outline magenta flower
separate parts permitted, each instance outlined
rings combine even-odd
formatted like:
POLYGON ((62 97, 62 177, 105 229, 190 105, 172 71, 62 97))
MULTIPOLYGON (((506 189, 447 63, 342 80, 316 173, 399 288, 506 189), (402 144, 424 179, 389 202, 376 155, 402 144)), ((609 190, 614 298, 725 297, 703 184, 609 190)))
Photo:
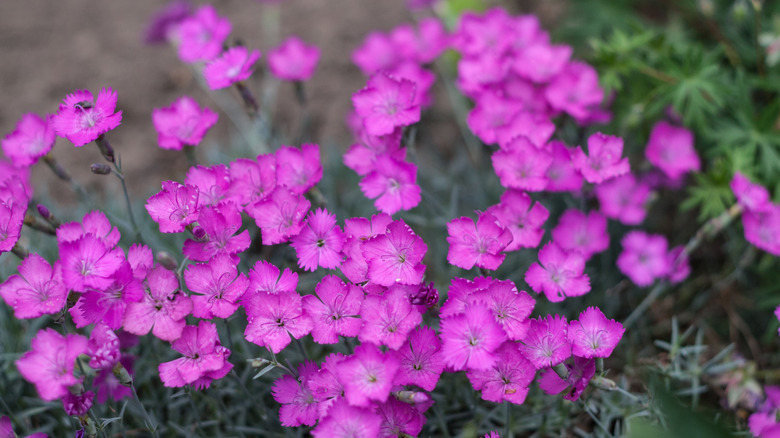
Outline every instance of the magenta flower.
POLYGON ((506 255, 501 253, 512 240, 512 233, 499 222, 492 214, 486 212, 480 214, 476 224, 472 219, 465 217, 457 218, 447 223, 449 249, 447 259, 452 265, 467 269, 471 269, 474 265, 484 269, 495 270, 500 266, 506 255))
POLYGON ((623 142, 622 138, 599 133, 595 133, 588 138, 588 153, 587 157, 579 147, 572 152, 572 162, 575 168, 580 171, 586 181, 595 184, 599 184, 609 179, 628 173, 630 169, 629 165, 628 158, 621 158, 623 151, 623 142))
POLYGON ((113 275, 125 260, 122 250, 118 248, 111 248, 92 234, 87 234, 71 242, 64 242, 59 245, 63 279, 66 286, 74 291, 83 292, 91 288, 99 290, 107 289, 114 281, 113 275))
POLYGON ((548 144, 552 152, 553 160, 547 170, 546 176, 548 181, 545 190, 550 192, 573 191, 578 191, 582 188, 583 179, 579 172, 574 168, 571 157, 573 149, 567 147, 563 142, 557 141, 552 141, 548 144))
POLYGON ((575 209, 568 209, 560 218, 558 224, 552 231, 553 240, 565 251, 577 251, 581 253, 586 261, 591 258, 594 254, 604 251, 609 247, 609 236, 607 232, 607 221, 606 217, 597 211, 592 211, 587 214, 575 209))
POLYGON ((651 285, 655 280, 667 276, 671 268, 667 255, 668 244, 665 236, 648 234, 641 231, 632 231, 624 236, 622 242, 623 250, 617 259, 616 263, 621 272, 627 276, 638 286, 643 287, 651 285))
POLYGON ((183 185, 174 181, 162 181, 162 190, 148 199, 145 207, 153 220, 159 224, 159 228, 161 233, 176 233, 184 231, 186 226, 196 221, 199 213, 198 206, 199 191, 197 187, 190 185, 183 185))
POLYGON ((562 71, 569 61, 572 53, 572 47, 565 45, 551 45, 547 42, 539 42, 525 47, 519 51, 512 64, 513 69, 517 74, 534 82, 542 84, 548 82, 552 78, 562 71))
POLYGON ((552 161, 552 156, 547 150, 538 148, 531 143, 527 137, 521 136, 512 140, 492 155, 491 159, 496 173, 504 187, 532 191, 543 191, 547 184, 546 172, 552 161))
POLYGON ((172 341, 179 338, 186 323, 184 319, 191 312, 193 307, 190 298, 179 290, 179 282, 175 274, 161 266, 157 266, 149 272, 146 280, 148 289, 140 302, 128 304, 123 321, 123 328, 129 333, 137 335, 145 335, 151 330, 154 336, 166 341, 172 341))
POLYGON ((6 201, 0 198, 0 254, 11 250, 17 243, 21 235, 25 214, 27 210, 28 198, 22 195, 20 198, 12 197, 6 201))
POLYGON ((200 61, 208 61, 219 55, 222 50, 223 43, 231 31, 232 26, 229 20, 219 16, 212 5, 204 5, 188 18, 183 20, 179 25, 177 33, 179 40, 178 54, 182 61, 189 63, 200 61))
POLYGON ((370 239, 362 243, 362 253, 368 264, 368 277, 370 281, 383 286, 390 286, 396 283, 405 284, 419 284, 423 278, 425 267, 421 262, 427 250, 427 246, 424 242, 404 221, 400 219, 389 224, 386 233, 370 239))
POLYGON ((352 62, 359 68, 364 75, 371 75, 379 71, 390 68, 400 61, 399 53, 395 44, 386 34, 374 31, 368 34, 361 45, 352 52, 351 57, 352 62))
POLYGON ((233 256, 247 249, 251 242, 248 229, 236 234, 242 225, 241 213, 234 202, 225 202, 216 207, 208 206, 199 210, 198 223, 206 235, 203 239, 196 240, 186 239, 183 248, 183 254, 192 260, 206 262, 219 255, 228 255, 233 256))
POLYGON ((308 271, 313 271, 320 267, 331 269, 338 267, 342 259, 341 249, 345 238, 343 233, 337 224, 335 215, 330 214, 324 209, 319 209, 314 212, 310 212, 302 229, 298 235, 292 238, 291 246, 295 249, 298 257, 298 265, 308 271))
POLYGON ((96 237, 108 247, 113 247, 117 245, 121 236, 117 228, 113 226, 103 212, 99 210, 95 210, 86 214, 83 218, 81 223, 77 222, 71 222, 63 224, 57 228, 57 241, 61 244, 68 242, 73 242, 88 234, 96 237))
POLYGON ((362 253, 362 242, 377 235, 386 233, 386 226, 393 220, 390 216, 384 213, 380 213, 372 216, 371 220, 360 217, 346 220, 344 229, 345 233, 348 237, 342 249, 345 258, 340 267, 343 274, 353 283, 362 283, 368 281, 368 265, 362 253))
POLYGON ((217 371, 223 368, 226 360, 220 344, 215 323, 201 320, 197 326, 188 326, 184 327, 181 337, 171 343, 171 347, 184 356, 172 361, 161 363, 158 368, 161 379, 165 387, 181 387, 193 383, 210 372, 217 371))
POLYGON ((322 179, 323 171, 321 164, 319 145, 315 144, 302 144, 300 148, 289 146, 281 146, 276 153, 276 170, 277 184, 284 186, 294 193, 299 194, 303 194, 316 185, 322 179))
POLYGON ((175 0, 158 10, 150 20, 144 33, 144 42, 149 45, 170 42, 174 39, 179 24, 191 15, 191 6, 188 0, 175 0))
POLYGON ((375 344, 365 343, 356 347, 353 355, 347 358, 337 369, 337 377, 344 386, 345 391, 344 395, 348 403, 353 406, 367 406, 373 401, 383 402, 387 400, 393 385, 393 381, 400 364, 399 360, 393 351, 389 351, 383 354, 375 344))
POLYGON ((113 367, 120 359, 120 341, 112 329, 105 324, 98 322, 95 326, 90 334, 86 353, 90 358, 89 366, 95 369, 105 369, 113 367))
POLYGON ((730 186, 736 198, 738 203, 748 210, 758 211, 767 209, 770 205, 770 198, 768 190, 764 187, 758 184, 752 183, 746 176, 739 172, 735 172, 732 180, 730 186))
POLYGON ((667 259, 670 267, 670 271, 668 275, 668 280, 673 284, 679 283, 686 279, 691 274, 691 269, 688 256, 684 251, 684 245, 678 245, 670 250, 667 254, 667 259))
POLYGON ((275 401, 281 404, 279 415, 281 425, 288 427, 295 427, 303 425, 314 426, 319 418, 319 404, 306 383, 314 375, 318 374, 319 370, 315 362, 305 361, 298 366, 298 379, 286 374, 275 381, 272 390, 272 395, 275 401))
POLYGON ((220 56, 207 64, 203 70, 203 74, 208 85, 212 90, 222 89, 228 87, 237 82, 243 81, 249 78, 252 74, 254 65, 260 57, 261 53, 257 50, 248 51, 245 47, 234 47, 229 49, 220 56))
POLYGON ((271 50, 268 54, 268 61, 271 72, 280 79, 291 81, 306 81, 310 79, 313 74, 320 57, 320 50, 315 46, 306 44, 298 37, 293 36, 285 40, 278 48, 271 50))
POLYGON ((55 262, 53 267, 38 254, 29 254, 18 267, 19 275, 11 275, 0 287, 0 294, 8 305, 14 309, 14 316, 19 319, 36 318, 46 314, 54 314, 63 309, 69 291, 63 283, 60 263, 55 262))
POLYGON ((567 64, 561 72, 552 79, 545 89, 545 97, 552 108, 558 111, 564 111, 581 123, 586 123, 604 99, 604 92, 600 87, 596 70, 589 65, 582 62, 572 61, 567 64))
POLYGON ((301 194, 295 194, 284 187, 277 186, 268 198, 247 207, 246 211, 255 221, 262 233, 262 241, 264 245, 271 245, 286 242, 293 236, 297 235, 303 227, 303 220, 311 205, 309 201, 301 194))
POLYGON ((514 404, 522 404, 527 396, 530 384, 534 378, 536 370, 529 360, 524 357, 520 350, 519 344, 507 341, 503 343, 496 351, 497 361, 491 368, 484 370, 469 370, 466 375, 475 390, 481 391, 482 399, 497 403, 508 401, 514 404))
POLYGON ((392 350, 396 350, 402 346, 407 339, 409 332, 422 322, 422 315, 411 304, 404 290, 398 287, 391 287, 382 295, 368 295, 363 302, 360 312, 363 323, 358 339, 362 342, 367 342, 386 346, 392 350))
POLYGON ((367 132, 372 135, 382 135, 389 134, 397 127, 409 126, 420 120, 420 105, 415 103, 416 86, 414 82, 404 79, 397 79, 383 73, 377 73, 370 78, 366 87, 353 94, 352 101, 357 113, 363 118, 363 124, 367 132))
POLYGON ((195 293, 191 298, 193 306, 193 316, 206 319, 216 318, 229 318, 239 306, 239 301, 246 291, 250 282, 243 273, 238 272, 236 265, 230 256, 222 254, 216 256, 205 263, 190 264, 184 274, 184 279, 188 289, 195 293))
POLYGON ((460 278, 453 278, 451 281, 451 286, 447 294, 447 299, 440 308, 440 316, 450 316, 463 313, 467 307, 471 305, 474 301, 473 295, 488 288, 495 280, 490 277, 484 277, 480 276, 475 278, 473 281, 460 278))
POLYGON ((385 71, 386 74, 400 80, 406 79, 412 81, 415 85, 415 96, 413 101, 413 105, 419 105, 423 108, 430 107, 433 102, 433 97, 430 90, 435 82, 436 77, 434 73, 422 67, 417 62, 405 62, 385 71))
POLYGON ((95 140, 101 135, 119 126, 122 120, 122 111, 115 112, 117 100, 117 93, 110 88, 102 88, 95 101, 90 90, 77 90, 66 96, 57 113, 51 119, 52 126, 57 135, 66 138, 78 147, 85 145, 95 140))
POLYGON ((133 243, 128 250, 127 260, 131 267, 134 278, 140 281, 143 281, 148 273, 154 265, 154 257, 151 249, 145 245, 138 243, 133 243))
POLYGON ((562 362, 571 356, 571 344, 567 338, 568 324, 566 318, 558 315, 548 315, 546 318, 530 319, 530 327, 527 336, 523 339, 519 349, 523 354, 533 365, 537 369, 541 369, 554 366, 562 362))
POLYGON ((340 399, 333 404, 327 412, 327 416, 321 419, 316 427, 310 433, 316 438, 374 438, 378 436, 382 419, 379 415, 375 413, 369 408, 354 406, 350 405, 346 400, 340 399))
POLYGON ((400 401, 394 397, 390 397, 386 402, 375 404, 375 411, 379 414, 382 419, 379 434, 376 436, 382 438, 407 437, 418 436, 422 430, 422 428, 425 423, 425 416, 416 406, 400 401))
MULTIPOLYGON (((13 430, 13 426, 9 417, 3 415, 0 419, 0 437, 5 438, 17 438, 17 436, 13 430)), ((48 435, 45 433, 36 433, 26 436, 26 438, 48 438, 48 435)))
POLYGON ((359 335, 363 322, 360 318, 360 309, 363 302, 363 291, 357 286, 350 284, 346 284, 334 275, 327 275, 315 287, 316 295, 307 295, 303 297, 303 307, 313 322, 312 335, 315 342, 321 344, 334 344, 338 342, 338 336, 353 337, 359 335))
POLYGON ((152 120, 158 135, 158 142, 161 148, 166 149, 181 150, 184 145, 195 146, 199 144, 206 133, 218 121, 218 114, 207 107, 201 108, 192 97, 184 96, 175 101, 168 107, 152 110, 152 120))
POLYGON ((282 292, 295 292, 298 281, 298 274, 287 268, 280 274, 279 268, 269 262, 262 260, 258 260, 248 274, 249 278, 249 285, 248 289, 249 293, 261 293, 274 294, 282 292))
POLYGON ((775 255, 780 255, 780 206, 773 203, 769 203, 761 210, 744 210, 742 217, 743 226, 746 240, 755 246, 768 252, 775 255))
POLYGON ((677 179, 690 171, 700 171, 701 163, 694 147, 694 139, 691 131, 682 127, 676 127, 662 120, 653 127, 645 152, 648 161, 661 169, 670 179, 677 179))
POLYGON ((16 363, 19 373, 28 381, 34 384, 41 398, 47 401, 55 400, 68 394, 69 387, 81 382, 82 378, 77 379, 73 373, 76 358, 87 351, 87 338, 78 334, 61 335, 51 328, 38 331, 31 344, 32 350, 25 353, 16 363))
POLYGON ((231 188, 232 182, 229 171, 226 165, 222 164, 218 164, 208 167, 198 165, 191 167, 187 173, 184 184, 188 186, 195 186, 198 190, 198 208, 209 205, 215 206, 227 200, 238 202, 231 197, 231 188))
POLYGON ((466 369, 485 370, 493 366, 497 359, 495 351, 507 338, 503 330, 490 311, 480 304, 466 307, 464 313, 442 318, 441 323, 442 355, 446 365, 457 371, 466 369))
POLYGON ((575 356, 573 359, 573 364, 563 363, 568 371, 568 376, 566 380, 562 379, 555 371, 550 368, 543 370, 538 381, 541 389, 548 394, 559 394, 568 388, 569 389, 563 396, 564 400, 577 401, 587 387, 591 379, 594 377, 596 369, 595 360, 575 356))
POLYGON ((375 199, 374 205, 379 211, 389 214, 393 214, 401 210, 408 210, 417 206, 421 199, 421 189, 417 183, 417 166, 412 163, 398 160, 388 155, 377 156, 374 164, 374 168, 359 184, 362 191, 368 198, 375 199))
POLYGON ((556 243, 551 241, 538 252, 539 263, 533 263, 526 272, 525 280, 536 293, 544 292, 550 302, 561 302, 567 297, 580 296, 590 291, 590 281, 588 276, 584 273, 585 259, 578 251, 565 251, 556 243))
POLYGON ((111 276, 111 282, 106 288, 88 288, 80 297, 74 306, 68 310, 76 327, 81 328, 93 323, 105 322, 112 330, 120 329, 125 312, 129 303, 138 302, 143 298, 144 292, 141 282, 134 277, 132 269, 127 261, 123 260, 111 276))
POLYGON ((244 300, 244 306, 246 310, 248 322, 244 335, 247 340, 260 346, 264 346, 274 353, 278 353, 290 343, 292 338, 299 339, 312 331, 313 323, 311 319, 304 309, 301 296, 296 292, 280 292, 275 294, 257 293, 246 296, 244 300))
POLYGON ((401 147, 401 139, 402 129, 396 129, 390 134, 379 136, 373 136, 360 129, 359 137, 360 136, 359 142, 352 145, 343 156, 343 161, 345 165, 360 175, 365 176, 376 169, 376 161, 380 156, 387 155, 397 162, 404 162, 406 158, 406 148, 401 147))
POLYGON ((255 160, 243 158, 237 159, 230 163, 230 177, 232 181, 229 197, 234 198, 239 205, 244 206, 264 200, 269 196, 276 186, 276 156, 272 154, 259 155, 255 160))
POLYGON ((603 213, 606 217, 618 220, 627 225, 637 225, 643 222, 647 213, 647 205, 650 199, 651 188, 647 183, 637 180, 631 172, 627 174, 614 178, 596 186, 596 194, 603 213))
MULTIPOLYGON (((97 393, 97 401, 102 404, 110 398, 113 400, 118 401, 124 398, 128 398, 132 396, 132 392, 131 388, 125 386, 120 383, 118 378, 114 375, 111 368, 107 368, 98 371, 93 381, 93 385, 97 393)), ((132 377, 132 366, 133 360, 132 356, 127 355, 123 355, 119 361, 132 377)))
POLYGON ((501 325, 508 339, 513 340, 522 340, 526 335, 529 323, 528 318, 532 312, 536 302, 526 291, 518 291, 514 283, 509 280, 493 280, 487 288, 475 291, 470 295, 470 299, 479 301, 487 307, 495 317, 495 321, 501 325))
POLYGON ((590 358, 600 357, 603 358, 609 357, 616 346, 622 337, 625 331, 621 323, 607 319, 599 308, 595 307, 589 307, 579 315, 579 320, 571 321, 569 325, 568 334, 568 338, 572 346, 572 354, 579 357, 590 358))
POLYGON ((420 326, 415 330, 411 331, 408 336, 408 342, 397 351, 400 362, 400 366, 394 380, 394 385, 415 385, 428 391, 432 391, 436 386, 444 367, 444 363, 441 352, 441 342, 435 331, 427 327, 420 326))
POLYGON ((45 119, 33 113, 29 113, 22 116, 17 125, 15 130, 6 136, 1 143, 3 151, 16 167, 27 167, 36 163, 38 159, 45 155, 50 151, 54 144, 56 139, 50 116, 45 119))
POLYGON ((70 416, 76 416, 80 417, 86 415, 89 410, 92 406, 95 395, 93 391, 86 391, 79 394, 75 394, 68 392, 62 399, 63 408, 66 414, 70 416))
POLYGON ((525 137, 535 146, 539 149, 543 149, 549 152, 549 148, 546 145, 555 131, 556 127, 549 117, 539 110, 527 109, 515 113, 507 124, 496 128, 497 139, 501 148, 505 148, 509 144, 518 137, 525 137))
POLYGON ((508 98, 496 92, 489 91, 479 95, 473 108, 468 115, 467 119, 467 123, 472 132, 480 138, 485 144, 494 144, 498 141, 496 132, 498 128, 507 125, 517 113, 523 109, 523 103, 516 100, 508 98))

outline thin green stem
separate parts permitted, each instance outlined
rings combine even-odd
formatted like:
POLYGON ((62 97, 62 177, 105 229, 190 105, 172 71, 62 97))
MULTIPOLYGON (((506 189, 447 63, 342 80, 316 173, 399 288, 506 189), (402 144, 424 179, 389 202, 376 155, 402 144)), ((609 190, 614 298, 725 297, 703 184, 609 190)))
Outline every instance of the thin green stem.
POLYGON ((135 400, 138 404, 145 418, 146 425, 148 430, 152 433, 152 436, 157 437, 159 436, 156 423, 152 419, 138 396, 134 383, 131 382, 130 386, 133 396, 135 400))
POLYGON ((74 180, 71 176, 50 153, 42 157, 43 161, 60 180, 67 182, 83 202, 87 203, 88 207, 93 208, 96 206, 91 199, 82 186, 74 180))
POLYGON ((144 241, 139 228, 135 220, 130 199, 127 188, 126 180, 121 167, 121 160, 119 156, 117 156, 115 161, 113 162, 114 166, 113 174, 117 176, 121 183, 128 213, 131 223, 136 234, 136 240, 140 243, 144 243, 144 241))

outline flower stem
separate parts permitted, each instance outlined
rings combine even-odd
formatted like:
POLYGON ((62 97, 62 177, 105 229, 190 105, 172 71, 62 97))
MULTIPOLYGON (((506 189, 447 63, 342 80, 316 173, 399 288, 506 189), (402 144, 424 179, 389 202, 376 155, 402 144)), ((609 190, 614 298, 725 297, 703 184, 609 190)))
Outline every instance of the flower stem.
POLYGON ((131 381, 130 386, 132 391, 134 399, 138 404, 145 418, 147 429, 151 432, 154 437, 159 437, 157 426, 148 413, 143 404, 138 396, 136 389, 133 383, 131 381))
POLYGON ((90 208, 94 208, 94 204, 82 186, 75 181, 71 176, 59 163, 51 154, 43 155, 43 160, 55 175, 61 180, 69 183, 82 201, 87 203, 90 208))
POLYGON ((29 257, 29 251, 17 242, 11 250, 12 253, 17 256, 20 260, 24 260, 28 255, 29 257))
POLYGON ((132 207, 127 188, 127 186, 124 174, 122 172, 121 164, 121 160, 118 156, 115 162, 113 162, 114 166, 113 172, 121 182, 122 187, 128 213, 131 223, 136 234, 136 240, 140 243, 144 243, 144 241, 139 228, 136 222, 133 214, 132 207))

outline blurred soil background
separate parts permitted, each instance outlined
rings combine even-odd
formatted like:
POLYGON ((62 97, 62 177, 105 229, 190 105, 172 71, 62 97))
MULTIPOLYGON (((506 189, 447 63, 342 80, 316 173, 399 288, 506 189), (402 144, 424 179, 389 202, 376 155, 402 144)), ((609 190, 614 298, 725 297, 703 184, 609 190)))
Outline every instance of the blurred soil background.
MULTIPOLYGON (((118 109, 123 110, 123 123, 107 137, 121 156, 133 199, 159 191, 159 182, 166 179, 183 180, 187 167, 186 159, 180 151, 166 151, 158 147, 151 117, 152 108, 167 106, 182 95, 188 95, 215 110, 220 109, 211 95, 203 91, 190 67, 179 61, 175 49, 168 45, 145 46, 142 36, 151 16, 168 2, 152 0, 97 2, 90 0, 27 0, 0 2, 0 90, 4 103, 0 108, 0 135, 4 136, 13 131, 23 113, 34 112, 42 115, 56 112, 59 104, 67 94, 77 89, 88 89, 96 95, 101 87, 110 87, 118 92, 118 109)), ((263 55, 258 65, 265 65, 265 53, 288 36, 295 35, 320 47, 323 56, 313 79, 306 85, 312 114, 311 141, 346 149, 352 141, 343 121, 351 105, 350 96, 365 84, 365 79, 350 60, 350 54, 372 30, 386 32, 401 23, 414 21, 414 16, 406 9, 404 0, 288 0, 276 5, 247 0, 215 0, 210 3, 234 24, 229 43, 240 42, 250 48, 260 49, 263 55)), ((77 149, 65 139, 58 138, 52 154, 94 196, 114 197, 120 193, 115 178, 95 176, 89 173, 89 164, 103 161, 93 143, 77 149)), ((292 132, 301 117, 290 84, 279 84, 275 110, 276 127, 292 132)), ((38 198, 52 198, 65 202, 75 199, 70 188, 56 180, 42 163, 32 172, 38 198)), ((547 29, 559 13, 561 2, 520 1, 503 3, 513 12, 538 11, 547 29)), ((439 143, 448 143, 459 136, 447 107, 446 95, 441 97, 430 118, 446 122, 431 136, 439 143)), ((220 111, 220 121, 204 140, 200 148, 226 143, 235 130, 228 117, 220 111)), ((207 2, 193 2, 193 9, 207 2)))

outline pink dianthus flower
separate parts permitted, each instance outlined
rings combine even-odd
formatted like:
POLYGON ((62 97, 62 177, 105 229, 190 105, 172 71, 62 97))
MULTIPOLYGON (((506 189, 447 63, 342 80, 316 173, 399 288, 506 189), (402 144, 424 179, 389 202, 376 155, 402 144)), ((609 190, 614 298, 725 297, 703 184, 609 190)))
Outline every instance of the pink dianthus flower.
POLYGON ((40 158, 48 153, 54 145, 56 138, 50 115, 45 119, 33 113, 29 113, 22 116, 17 125, 15 130, 2 139, 2 149, 5 154, 13 163, 16 167, 26 167, 35 164, 40 158))
POLYGON ((516 189, 508 189, 502 194, 500 203, 490 207, 485 211, 495 216, 498 221, 512 233, 512 241, 506 246, 505 251, 514 251, 523 248, 533 248, 538 246, 544 233, 543 225, 549 216, 549 211, 540 202, 534 202, 528 194, 516 189))
POLYGON ((269 245, 283 243, 299 233, 304 226, 303 221, 311 204, 303 195, 293 193, 285 187, 278 186, 266 199, 247 207, 247 212, 256 222, 262 233, 262 244, 269 245))
POLYGON ((413 307, 405 293, 400 287, 391 287, 382 295, 372 295, 366 296, 361 308, 361 314, 363 326, 358 338, 362 342, 368 342, 380 345, 385 345, 394 351, 400 348, 407 339, 409 332, 422 322, 422 315, 413 307))
POLYGON ((506 256, 501 253, 512 240, 512 233, 499 222, 491 213, 486 212, 480 214, 476 224, 472 219, 465 217, 457 218, 447 223, 449 249, 447 259, 451 264, 466 269, 471 269, 474 265, 484 269, 494 270, 498 268, 506 256))
POLYGON ((320 57, 320 50, 315 46, 306 44, 298 37, 292 36, 286 40, 279 46, 268 53, 268 61, 271 72, 280 79, 291 81, 307 81, 313 74, 320 57))
POLYGON ((147 280, 147 290, 140 302, 128 304, 124 317, 123 324, 125 331, 137 335, 145 335, 151 330, 154 335, 162 340, 171 341, 179 338, 186 323, 185 318, 191 312, 193 307, 190 298, 179 289, 179 281, 174 273, 161 266, 157 266, 148 273, 147 280))
POLYGON ((198 220, 199 225, 205 233, 204 238, 197 240, 189 239, 185 241, 183 248, 183 254, 192 260, 205 262, 219 255, 225 255, 234 256, 250 247, 251 240, 248 229, 238 232, 242 225, 241 213, 234 202, 224 202, 217 206, 208 206, 200 209, 198 220))
POLYGON ((339 380, 344 385, 346 401, 353 406, 367 406, 373 401, 384 402, 389 397, 395 375, 399 367, 400 363, 395 353, 391 350, 383 354, 375 344, 365 343, 355 348, 354 354, 346 359, 337 370, 339 380))
POLYGON ((29 254, 18 267, 19 275, 11 275, 0 287, 0 294, 8 305, 14 309, 14 316, 21 319, 36 318, 46 314, 53 314, 59 312, 65 304, 68 293, 67 289, 63 282, 60 263, 56 262, 53 267, 38 254, 29 254))
POLYGON ((415 385, 428 391, 433 391, 444 369, 444 362, 441 351, 441 342, 435 331, 427 327, 420 326, 415 330, 410 332, 406 343, 397 351, 400 362, 400 367, 395 377, 394 384, 399 385, 415 385))
POLYGON ((647 206, 651 193, 651 188, 647 183, 637 180, 631 172, 599 184, 595 189, 601 210, 606 217, 618 220, 627 225, 637 225, 643 222, 647 213, 647 206))
POLYGON ((508 338, 489 310, 482 305, 474 305, 466 308, 463 313, 441 319, 442 354, 446 365, 457 371, 466 369, 485 370, 493 366, 497 359, 495 350, 508 338))
POLYGON ((68 394, 68 388, 80 382, 82 378, 76 378, 73 373, 76 358, 87 351, 87 338, 78 334, 61 335, 51 328, 47 328, 38 332, 31 342, 32 349, 15 362, 19 372, 26 380, 34 384, 41 398, 47 401, 55 400, 68 394))
POLYGON ((604 251, 609 247, 609 236, 607 232, 607 221, 606 217, 597 211, 592 211, 587 214, 575 209, 568 209, 560 218, 558 224, 552 231, 552 235, 555 242, 563 249, 568 251, 575 250, 580 252, 586 260, 590 259, 594 254, 604 251))
POLYGON ((246 296, 244 300, 244 306, 246 310, 248 322, 244 335, 247 340, 260 346, 264 346, 274 353, 278 353, 290 343, 292 338, 299 339, 311 332, 313 325, 311 318, 304 309, 301 296, 294 292, 280 292, 275 294, 257 293, 246 296))
POLYGON ((411 228, 401 219, 388 224, 386 234, 378 235, 362 243, 362 253, 368 264, 368 277, 370 281, 383 286, 390 286, 395 283, 406 284, 420 284, 426 267, 421 262, 427 250, 427 246, 421 237, 417 236, 411 228))
POLYGON ((250 282, 243 273, 238 272, 236 265, 230 256, 224 254, 215 256, 206 263, 190 264, 184 274, 184 279, 188 288, 195 293, 191 298, 193 306, 193 316, 206 319, 216 318, 228 318, 239 308, 239 301, 246 291, 250 282))
POLYGON ((599 308, 595 307, 589 307, 579 315, 579 319, 570 322, 567 335, 572 347, 572 355, 587 358, 592 358, 599 357, 604 358, 609 357, 616 346, 622 337, 625 330, 621 323, 607 319, 599 308))
POLYGON ((376 73, 368 81, 367 86, 353 95, 352 100, 357 113, 363 118, 363 124, 368 133, 372 135, 383 135, 391 133, 397 127, 412 125, 420 120, 420 105, 415 103, 416 86, 413 82, 406 79, 397 79, 384 73, 376 73))
POLYGON ((661 169, 670 179, 677 179, 690 171, 699 171, 701 164, 699 158, 694 147, 694 139, 691 131, 682 127, 676 127, 664 121, 660 121, 654 125, 645 152, 648 161, 661 169))
POLYGON ((257 50, 248 51, 245 47, 233 47, 225 52, 219 57, 215 59, 205 66, 203 70, 203 74, 209 87, 213 90, 225 88, 237 82, 243 81, 249 78, 252 74, 254 65, 260 57, 260 52, 257 50))
POLYGON ((222 49, 223 43, 231 31, 232 26, 229 20, 218 15, 216 11, 212 5, 204 5, 193 14, 181 22, 178 28, 177 35, 179 39, 178 53, 182 61, 190 63, 198 61, 208 61, 218 56, 222 49))
POLYGON ((367 174, 359 184, 362 191, 368 198, 375 199, 374 205, 379 211, 389 214, 393 214, 401 210, 408 210, 417 206, 421 200, 421 189, 417 182, 417 167, 414 163, 398 160, 388 155, 381 155, 375 159, 373 171, 367 174))
POLYGON ((162 181, 162 190, 148 199, 145 208, 153 220, 159 224, 160 233, 175 233, 184 231, 186 226, 196 221, 199 213, 198 208, 199 189, 195 186, 189 185, 183 185, 174 181, 162 181))
POLYGON ((216 326, 213 322, 201 320, 197 326, 186 326, 178 339, 172 342, 171 347, 184 356, 169 362, 161 363, 158 368, 161 379, 165 387, 182 387, 188 384, 192 384, 204 377, 208 377, 209 373, 219 371, 224 368, 226 360, 225 348, 221 346, 218 336, 216 326))
POLYGON ((78 147, 89 143, 95 140, 101 135, 119 126, 122 120, 122 111, 115 112, 117 100, 117 93, 110 88, 102 88, 95 101, 90 90, 77 90, 66 96, 57 113, 51 119, 52 126, 57 135, 66 138, 78 147))
POLYGON ((320 267, 331 269, 338 267, 342 259, 341 250, 344 240, 343 232, 337 224, 335 215, 329 213, 324 208, 309 213, 304 226, 298 235, 292 238, 291 246, 296 250, 299 266, 308 271, 313 271, 320 267))
POLYGON ((312 393, 307 384, 309 379, 320 371, 314 362, 305 361, 298 366, 298 378, 286 374, 275 381, 272 390, 272 394, 275 401, 281 404, 279 415, 281 425, 288 427, 295 427, 303 425, 314 426, 319 418, 319 403, 312 393))
POLYGON ((588 138, 588 156, 579 147, 572 152, 572 160, 574 167, 580 171, 586 181, 595 184, 599 184, 614 177, 628 173, 630 169, 628 158, 621 158, 623 151, 623 140, 619 137, 607 135, 600 133, 595 133, 588 138))
POLYGON ((382 419, 378 414, 374 413, 372 409, 364 407, 352 406, 346 400, 340 399, 333 404, 328 411, 327 416, 321 419, 315 428, 310 433, 316 438, 374 438, 379 436, 380 426, 382 419))
POLYGON ((303 306, 306 312, 311 318, 313 324, 312 333, 314 342, 321 344, 334 344, 338 342, 338 336, 353 337, 358 335, 361 329, 363 321, 359 318, 361 306, 363 302, 363 291, 357 286, 350 284, 346 284, 334 275, 327 275, 315 287, 316 295, 307 295, 303 297, 303 306))
POLYGON ((585 259, 578 251, 565 251, 556 243, 551 241, 538 252, 539 263, 533 263, 526 272, 525 280, 536 293, 544 292, 550 302, 558 302, 563 300, 567 297, 580 296, 590 291, 590 281, 588 276, 584 273, 585 259))
POLYGON ((648 234, 641 231, 632 231, 623 237, 622 242, 623 250, 619 256, 616 263, 621 272, 630 278, 632 282, 641 287, 650 286, 655 280, 666 276, 671 268, 667 255, 668 244, 665 236, 648 234))
POLYGON ((558 364, 569 358, 572 350, 571 345, 567 337, 568 325, 566 318, 558 315, 549 315, 545 318, 530 319, 530 328, 528 334, 522 341, 520 349, 524 355, 537 369, 541 369, 553 366, 558 364))
POLYGON ((201 108, 193 98, 187 96, 183 96, 172 103, 169 107, 154 109, 152 113, 152 120, 158 135, 158 142, 161 148, 166 149, 181 150, 184 145, 195 146, 200 143, 206 133, 218 120, 218 114, 207 107, 201 108))
POLYGON ((481 391, 482 399, 497 403, 508 401, 514 404, 521 404, 525 401, 530 385, 534 378, 536 370, 530 361, 523 356, 517 343, 508 341, 503 343, 496 351, 497 361, 493 366, 485 370, 468 370, 467 375, 474 389, 481 391))

